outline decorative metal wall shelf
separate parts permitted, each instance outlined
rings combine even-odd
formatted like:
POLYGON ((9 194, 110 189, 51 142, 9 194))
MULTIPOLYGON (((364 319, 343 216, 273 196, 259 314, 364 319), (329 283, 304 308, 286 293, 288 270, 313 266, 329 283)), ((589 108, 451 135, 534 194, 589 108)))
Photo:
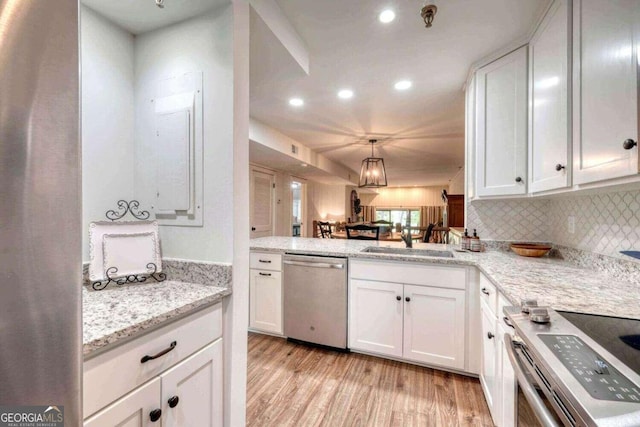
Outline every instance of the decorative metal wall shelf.
MULTIPOLYGON (((92 282, 92 288, 97 291, 105 289, 111 283, 121 286, 128 283, 142 283, 151 278, 158 282, 164 282, 167 278, 167 274, 157 271, 157 265, 154 263, 149 263, 146 265, 147 273, 131 274, 122 276, 118 275, 118 268, 114 266, 106 269, 105 273, 107 280, 92 282)), ((136 200, 127 201, 125 200, 119 200, 117 203, 117 208, 108 210, 105 214, 106 218, 114 222, 123 218, 128 214, 139 220, 147 220, 151 217, 149 211, 144 210, 140 210, 140 203, 136 200)))

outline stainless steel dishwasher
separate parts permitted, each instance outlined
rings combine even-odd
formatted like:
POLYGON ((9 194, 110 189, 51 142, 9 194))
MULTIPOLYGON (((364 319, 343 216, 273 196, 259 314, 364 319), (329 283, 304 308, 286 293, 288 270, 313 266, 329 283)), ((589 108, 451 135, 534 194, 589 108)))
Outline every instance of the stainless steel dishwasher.
POLYGON ((284 335, 291 339, 342 349, 347 349, 347 259, 315 256, 284 254, 284 335))

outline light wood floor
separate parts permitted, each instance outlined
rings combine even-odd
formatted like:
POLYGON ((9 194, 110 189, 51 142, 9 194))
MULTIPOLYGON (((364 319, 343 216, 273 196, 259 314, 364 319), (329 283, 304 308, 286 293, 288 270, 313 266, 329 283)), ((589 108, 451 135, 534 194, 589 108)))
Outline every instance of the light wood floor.
POLYGON ((353 353, 346 354, 289 343, 285 339, 250 333, 248 347, 247 425, 251 427, 284 426, 422 426, 492 426, 490 415, 478 380, 450 373, 353 353))

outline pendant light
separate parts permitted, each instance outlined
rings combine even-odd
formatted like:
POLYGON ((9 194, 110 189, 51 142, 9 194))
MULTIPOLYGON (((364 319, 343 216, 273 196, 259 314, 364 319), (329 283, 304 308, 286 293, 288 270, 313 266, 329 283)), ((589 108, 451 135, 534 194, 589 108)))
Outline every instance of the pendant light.
POLYGON ((371 145, 371 156, 363 160, 362 163, 359 180, 359 187, 368 187, 372 188, 385 187, 387 186, 387 178, 383 159, 379 157, 374 157, 374 145, 378 140, 372 139, 368 141, 371 145))

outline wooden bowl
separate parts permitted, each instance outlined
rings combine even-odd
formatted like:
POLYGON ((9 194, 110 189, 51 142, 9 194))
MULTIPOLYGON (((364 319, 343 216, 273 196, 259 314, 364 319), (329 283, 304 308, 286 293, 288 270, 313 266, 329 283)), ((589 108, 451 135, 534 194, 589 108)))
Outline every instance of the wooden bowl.
POLYGON ((517 254, 521 256, 530 257, 541 257, 547 254, 552 248, 551 246, 542 244, 515 243, 514 243, 510 245, 511 250, 517 254))

